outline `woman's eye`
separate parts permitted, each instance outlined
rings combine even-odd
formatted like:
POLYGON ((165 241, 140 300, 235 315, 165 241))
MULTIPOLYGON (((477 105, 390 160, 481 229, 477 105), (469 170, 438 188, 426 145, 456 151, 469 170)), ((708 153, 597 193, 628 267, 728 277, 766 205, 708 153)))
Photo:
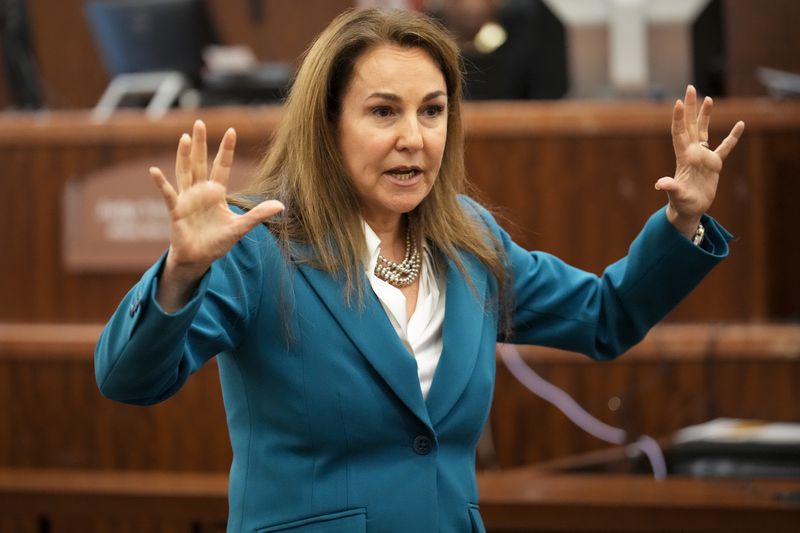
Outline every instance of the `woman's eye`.
POLYGON ((388 107, 384 106, 374 107, 372 111, 372 114, 380 118, 386 118, 392 115, 392 109, 388 107))
POLYGON ((444 105, 431 105, 426 107, 423 112, 425 116, 432 118, 436 117, 440 115, 444 112, 444 105))

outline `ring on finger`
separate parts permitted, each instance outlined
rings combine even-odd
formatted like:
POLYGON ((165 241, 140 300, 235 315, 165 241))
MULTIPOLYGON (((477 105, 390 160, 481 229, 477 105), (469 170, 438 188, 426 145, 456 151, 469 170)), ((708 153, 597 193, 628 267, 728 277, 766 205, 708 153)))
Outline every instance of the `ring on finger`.
POLYGON ((701 141, 699 144, 705 148, 710 150, 710 146, 708 142, 709 141, 701 141))

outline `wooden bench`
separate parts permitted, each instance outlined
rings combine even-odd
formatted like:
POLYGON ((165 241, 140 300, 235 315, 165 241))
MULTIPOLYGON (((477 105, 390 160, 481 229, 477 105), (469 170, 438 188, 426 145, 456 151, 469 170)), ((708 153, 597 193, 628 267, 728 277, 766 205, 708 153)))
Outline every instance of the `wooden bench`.
MULTIPOLYGON (((99 325, 0 325, 0 405, 12 406, 0 414, 0 467, 187 471, 227 473, 231 456, 217 371, 213 361, 193 376, 176 396, 158 405, 144 408, 120 404, 101 397, 94 382, 92 355, 99 325)), ((753 418, 782 421, 800 421, 800 325, 662 325, 655 328, 645 340, 616 362, 600 364, 580 355, 537 347, 519 347, 522 357, 544 377, 568 392, 595 416, 634 435, 664 436, 682 427, 720 417, 753 418)), ((503 469, 527 465, 602 448, 607 445, 576 428, 559 411, 526 390, 498 363, 496 390, 491 418, 497 462, 503 469)))
MULTIPOLYGON (((800 520, 800 503, 792 500, 800 493, 800 480, 712 480, 673 478, 658 482, 644 476, 600 475, 560 475, 530 467, 505 471, 480 473, 478 479, 481 511, 488 531, 496 533, 570 531, 574 532, 691 533, 753 532, 794 533, 800 520)), ((131 472, 0 469, 0 518, 0 526, 18 516, 17 524, 28 524, 27 529, 18 527, 12 531, 23 533, 119 532, 121 527, 137 527, 147 532, 223 533, 227 514, 227 476, 217 474, 150 472, 131 472), (109 529, 98 529, 97 524, 112 525, 109 529)))
MULTIPOLYGON (((603 422, 625 430, 633 438, 644 434, 656 437, 666 436, 681 428, 721 417, 789 421, 800 421, 800 325, 706 324, 665 325, 654 327, 644 341, 613 362, 598 364, 581 355, 539 347, 520 347, 519 352, 528 364, 543 377, 570 394, 581 406, 603 422)), ((491 419, 497 462, 503 469, 533 464, 604 448, 607 444, 589 435, 574 425, 559 411, 524 388, 502 364, 498 364, 495 394, 491 419)))
POLYGON ((224 532, 227 518, 227 474, 184 472, 81 470, 51 469, 0 469, 0 530, 45 533, 67 533, 73 531, 83 533, 117 532, 124 529, 152 532, 219 533, 224 532))
POLYGON ((152 470, 227 473, 232 459, 216 364, 212 361, 193 376, 182 390, 168 401, 151 407, 141 407, 121 404, 102 397, 95 383, 93 360, 94 346, 101 329, 98 325, 2 324, 0 328, 0 405, 11 406, 0 414, 0 467, 120 470, 152 470))
MULTIPOLYGON (((227 477, 230 453, 215 364, 206 365, 172 400, 146 408, 121 405, 101 397, 94 382, 92 355, 99 325, 0 324, 0 404, 8 407, 0 412, 0 531, 18 533, 137 533, 217 533, 225 530, 227 477)), ((492 421, 498 460, 504 471, 479 473, 482 512, 491 531, 669 531, 756 531, 746 528, 761 522, 771 531, 789 531, 797 521, 797 507, 778 498, 797 490, 796 485, 768 482, 751 485, 672 479, 659 485, 642 476, 567 475, 516 466, 579 453, 606 446, 575 429, 559 412, 521 387, 499 363, 492 421)), ((800 326, 742 325, 665 325, 655 328, 648 338, 618 361, 598 365, 582 356, 543 348, 519 347, 523 358, 540 373, 569 392, 598 417, 631 430, 662 435, 680 427, 718 416, 755 417, 784 420, 800 420, 800 326), (611 397, 618 398, 617 411, 608 408, 611 397)))

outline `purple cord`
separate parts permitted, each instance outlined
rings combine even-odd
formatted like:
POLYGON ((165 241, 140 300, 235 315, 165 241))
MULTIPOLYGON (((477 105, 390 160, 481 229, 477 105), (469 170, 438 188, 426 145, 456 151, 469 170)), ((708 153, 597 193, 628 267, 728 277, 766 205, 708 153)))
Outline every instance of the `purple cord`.
MULTIPOLYGON (((624 430, 613 427, 597 419, 580 406, 577 402, 564 391, 544 379, 525 363, 515 345, 499 344, 499 350, 504 363, 509 372, 524 386, 536 395, 555 406, 575 424, 588 433, 603 441, 619 445, 624 444, 627 439, 627 434, 624 430)), ((667 476, 665 459, 662 450, 654 439, 646 435, 642 435, 633 444, 647 456, 656 480, 663 480, 667 476)))

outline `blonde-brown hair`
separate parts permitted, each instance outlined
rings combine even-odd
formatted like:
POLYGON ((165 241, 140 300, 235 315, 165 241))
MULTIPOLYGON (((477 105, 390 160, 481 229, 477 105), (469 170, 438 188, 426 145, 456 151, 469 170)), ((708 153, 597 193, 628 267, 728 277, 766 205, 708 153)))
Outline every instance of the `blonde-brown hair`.
POLYGON ((479 217, 465 212, 456 195, 466 192, 463 133, 461 116, 462 80, 461 60, 457 46, 442 26, 428 17, 414 12, 395 10, 364 9, 344 11, 322 32, 307 51, 285 105, 284 116, 260 169, 249 187, 230 200, 247 209, 264 199, 279 199, 286 207, 285 212, 267 224, 294 260, 307 262, 324 271, 343 274, 349 295, 360 294, 366 248, 359 202, 344 166, 337 141, 337 125, 341 103, 357 59, 368 50, 381 43, 424 49, 438 65, 444 75, 448 94, 448 121, 446 142, 440 172, 429 194, 412 212, 418 237, 431 245, 436 252, 449 258, 465 273, 458 250, 472 254, 492 272, 502 294, 506 279, 500 247, 479 217), (310 252, 300 257, 291 243, 303 243, 310 252))

